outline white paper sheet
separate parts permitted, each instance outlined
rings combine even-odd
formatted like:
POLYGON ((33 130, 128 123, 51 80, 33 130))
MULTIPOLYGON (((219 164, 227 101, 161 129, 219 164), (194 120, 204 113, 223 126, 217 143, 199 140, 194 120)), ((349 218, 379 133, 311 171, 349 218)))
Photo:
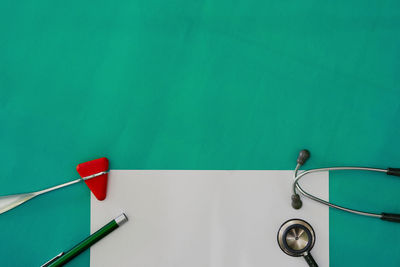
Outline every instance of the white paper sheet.
MULTIPOLYGON (((252 267, 279 266, 307 266, 304 259, 291 257, 283 253, 277 245, 277 231, 283 222, 292 218, 300 218, 310 222, 316 233, 316 241, 312 254, 320 266, 329 266, 329 217, 328 208, 309 200, 303 198, 303 208, 299 210, 291 209, 291 193, 292 171, 199 171, 151 170, 147 171, 127 170, 111 170, 109 177, 107 200, 97 201, 92 195, 91 204, 91 232, 95 231, 124 211, 130 220, 91 248, 91 266, 184 267, 252 267)), ((328 199, 329 186, 327 173, 311 174, 304 179, 303 187, 324 198, 328 199)))

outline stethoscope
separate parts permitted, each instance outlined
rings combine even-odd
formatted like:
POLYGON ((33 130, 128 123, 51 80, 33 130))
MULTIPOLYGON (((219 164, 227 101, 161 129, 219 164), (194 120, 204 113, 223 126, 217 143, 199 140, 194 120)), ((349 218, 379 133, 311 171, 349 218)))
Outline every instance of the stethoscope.
MULTIPOLYGON (((388 221, 400 223, 400 214, 386 213, 374 213, 361 211, 340 206, 319 198, 305 191, 299 184, 299 180, 306 175, 312 173, 317 172, 343 170, 354 170, 371 171, 385 173, 388 175, 400 176, 400 168, 389 168, 385 169, 365 167, 346 167, 342 166, 338 167, 333 167, 310 169, 299 173, 299 169, 310 158, 310 152, 307 150, 301 150, 297 159, 297 164, 294 173, 294 179, 292 188, 293 192, 291 197, 292 201, 292 207, 299 210, 302 206, 302 202, 297 191, 304 196, 310 199, 318 202, 324 205, 344 211, 360 215, 377 218, 388 221)), ((291 256, 298 257, 303 256, 307 262, 312 267, 316 267, 318 266, 312 257, 310 251, 314 245, 315 241, 315 234, 313 228, 306 221, 299 219, 291 219, 282 224, 278 231, 277 241, 282 251, 291 256)))
POLYGON ((297 192, 297 190, 304 196, 310 199, 318 202, 324 205, 344 211, 360 215, 372 217, 377 218, 388 221, 396 222, 400 222, 400 214, 386 213, 376 213, 366 212, 348 208, 334 204, 328 201, 319 198, 305 191, 299 184, 299 180, 306 175, 311 173, 327 171, 346 170, 354 170, 371 171, 385 173, 388 175, 400 176, 400 168, 389 168, 385 169, 365 167, 333 167, 310 169, 299 173, 299 168, 307 161, 310 156, 310 152, 307 150, 301 150, 297 159, 297 163, 296 167, 294 171, 294 175, 293 188, 292 186, 293 193, 291 197, 292 201, 292 207, 295 209, 300 209, 302 206, 302 202, 300 196, 297 192))

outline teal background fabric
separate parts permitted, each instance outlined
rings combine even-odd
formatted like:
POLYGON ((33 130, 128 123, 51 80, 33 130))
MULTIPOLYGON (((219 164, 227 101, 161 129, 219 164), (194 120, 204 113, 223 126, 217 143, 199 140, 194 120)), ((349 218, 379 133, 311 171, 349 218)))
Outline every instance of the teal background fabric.
MULTIPOLYGON (((64 2, 44 1, 7 1, 0 2, 0 169, 0 195, 37 190, 78 178, 75 168, 78 163, 104 156, 109 157, 111 169, 293 169, 298 151, 307 147, 313 155, 306 167, 337 165, 363 165, 381 167, 400 167, 400 70, 400 1, 393 1, 246 1, 72 1, 64 2)), ((69 248, 90 233, 90 192, 86 186, 79 184, 45 195, 0 216, 0 266, 38 266, 61 251, 69 248)), ((330 266, 400 266, 399 244, 400 225, 330 210, 330 266)), ((400 212, 398 197, 400 179, 372 173, 343 172, 330 174, 330 198, 333 202, 368 211, 400 212)), ((89 250, 71 262, 70 266, 89 266, 90 257, 89 250)))

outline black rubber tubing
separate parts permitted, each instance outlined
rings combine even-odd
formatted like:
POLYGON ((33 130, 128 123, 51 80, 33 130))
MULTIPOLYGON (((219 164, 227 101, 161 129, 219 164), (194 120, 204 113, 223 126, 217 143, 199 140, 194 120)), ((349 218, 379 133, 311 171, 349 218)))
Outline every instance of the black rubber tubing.
POLYGON ((400 177, 400 168, 387 168, 387 175, 391 175, 400 177))
POLYGON ((311 254, 309 253, 305 255, 304 254, 304 258, 310 267, 318 267, 318 265, 315 261, 311 254))
POLYGON ((381 219, 387 221, 400 223, 400 214, 386 213, 381 213, 381 219))

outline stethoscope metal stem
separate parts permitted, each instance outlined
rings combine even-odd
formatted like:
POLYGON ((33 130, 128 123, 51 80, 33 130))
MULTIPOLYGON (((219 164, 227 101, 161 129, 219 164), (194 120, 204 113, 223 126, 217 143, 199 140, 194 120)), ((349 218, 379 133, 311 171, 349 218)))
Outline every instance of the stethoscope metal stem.
POLYGON ((360 211, 353 209, 346 208, 329 202, 325 200, 319 198, 305 191, 298 183, 301 178, 306 175, 311 173, 318 172, 328 171, 341 170, 354 170, 371 171, 387 173, 386 169, 375 168, 365 167, 355 167, 349 166, 351 167, 342 166, 338 167, 320 168, 307 170, 302 172, 298 174, 299 169, 301 165, 297 164, 294 172, 293 191, 294 194, 297 194, 296 191, 297 190, 303 195, 308 198, 316 201, 324 205, 341 210, 360 215, 368 216, 372 217, 381 218, 383 214, 372 213, 360 211))

